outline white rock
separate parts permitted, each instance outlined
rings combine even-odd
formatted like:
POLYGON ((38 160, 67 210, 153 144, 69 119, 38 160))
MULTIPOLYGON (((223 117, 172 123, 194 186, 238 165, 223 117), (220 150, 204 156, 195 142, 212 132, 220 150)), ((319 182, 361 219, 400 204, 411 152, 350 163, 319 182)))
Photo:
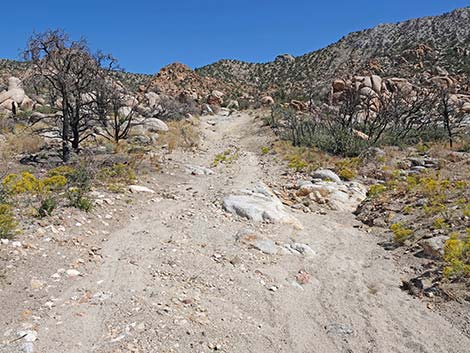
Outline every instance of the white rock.
POLYGON ((200 176, 205 175, 211 175, 216 174, 211 169, 204 167, 200 166, 186 165, 185 167, 185 171, 189 174, 200 176))
POLYGON ((65 272, 67 276, 72 277, 76 277, 81 275, 81 274, 78 270, 72 269, 70 269, 65 272))
POLYGON ((337 174, 332 171, 328 169, 321 169, 313 172, 311 176, 315 179, 328 180, 332 181, 336 183, 341 183, 341 179, 340 178, 337 174))
POLYGON ((150 131, 155 132, 164 132, 169 131, 169 128, 167 124, 163 121, 157 118, 149 118, 144 121, 144 124, 146 128, 150 131))
POLYGON ((129 187, 129 191, 133 193, 149 193, 154 194, 155 192, 155 191, 151 189, 144 186, 136 185, 130 185, 129 187))
POLYGON ((301 223, 294 217, 289 214, 282 203, 266 185, 260 183, 252 189, 244 190, 238 195, 230 195, 225 198, 223 202, 223 207, 225 211, 229 212, 254 221, 259 222, 280 223, 291 224, 301 229, 301 223))

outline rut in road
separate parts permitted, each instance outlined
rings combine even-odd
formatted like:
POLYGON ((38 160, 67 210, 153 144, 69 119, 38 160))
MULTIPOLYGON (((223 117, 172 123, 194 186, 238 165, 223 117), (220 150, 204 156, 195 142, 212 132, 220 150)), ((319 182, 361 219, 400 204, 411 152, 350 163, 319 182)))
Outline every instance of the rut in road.
POLYGON ((39 328, 35 351, 52 353, 75 352, 209 352, 215 350, 226 352, 379 352, 387 353, 448 352, 468 352, 470 340, 418 300, 412 298, 400 290, 400 272, 377 244, 374 236, 354 227, 356 223, 352 214, 330 212, 326 215, 304 214, 294 210, 289 211, 302 222, 303 229, 299 230, 287 225, 257 224, 226 214, 221 207, 222 198, 231 192, 251 186, 260 181, 270 184, 282 183, 280 163, 273 159, 261 161, 259 153, 267 138, 251 115, 241 113, 202 118, 203 146, 197 153, 175 152, 168 167, 171 174, 155 177, 154 189, 163 189, 174 198, 149 199, 145 206, 132 210, 134 217, 126 226, 113 232, 103 246, 103 262, 91 272, 71 283, 70 287, 57 297, 57 304, 39 328), (268 255, 235 241, 235 234, 250 225, 256 232, 281 244, 296 242, 309 245, 316 253, 312 256, 285 254, 268 255), (183 173, 185 164, 209 167, 215 156, 228 149, 236 150, 238 155, 231 163, 217 167, 214 175, 194 176, 183 173), (302 285, 295 281, 299 273, 307 273, 309 277, 302 285), (77 297, 85 300, 70 300, 77 297))

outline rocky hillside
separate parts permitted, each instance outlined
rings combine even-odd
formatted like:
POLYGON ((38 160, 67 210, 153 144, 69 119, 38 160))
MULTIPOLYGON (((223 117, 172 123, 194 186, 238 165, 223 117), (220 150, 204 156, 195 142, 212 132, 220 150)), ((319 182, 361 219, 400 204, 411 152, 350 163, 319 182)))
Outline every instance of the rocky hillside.
MULTIPOLYGON (((10 77, 17 77, 23 79, 27 76, 30 65, 28 62, 22 62, 13 60, 5 59, 0 59, 0 92, 2 88, 6 88, 7 82, 10 77)), ((133 91, 137 90, 139 86, 143 85, 152 76, 144 74, 134 73, 115 71, 115 77, 127 87, 133 91)), ((24 87, 27 89, 29 87, 24 87)))
POLYGON ((425 79, 432 75, 442 75, 448 72, 452 75, 459 75, 470 69, 470 8, 463 8, 440 16, 415 19, 395 24, 383 24, 371 29, 349 34, 336 43, 325 48, 296 58, 286 55, 280 56, 274 62, 255 64, 232 60, 223 60, 196 70, 199 74, 233 83, 242 82, 249 86, 255 86, 266 92, 281 98, 299 98, 308 96, 313 92, 319 95, 319 88, 329 89, 329 83, 336 78, 347 78, 354 75, 369 75, 374 74, 386 77, 400 77, 419 80, 425 79))
POLYGON ((178 63, 174 63, 164 67, 152 79, 150 90, 173 97, 185 96, 198 100, 204 99, 211 94, 211 92, 215 90, 225 92, 232 92, 235 88, 235 84, 229 84, 215 78, 207 77, 203 77, 199 75, 193 70, 184 64, 178 63))

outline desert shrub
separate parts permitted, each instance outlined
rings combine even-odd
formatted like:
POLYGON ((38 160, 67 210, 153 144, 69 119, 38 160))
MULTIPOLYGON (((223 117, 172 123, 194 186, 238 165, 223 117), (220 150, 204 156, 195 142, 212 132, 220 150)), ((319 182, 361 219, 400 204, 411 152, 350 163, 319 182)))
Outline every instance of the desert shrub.
POLYGON ((407 228, 401 223, 395 223, 390 226, 390 230, 393 232, 395 242, 401 244, 403 243, 413 235, 413 231, 412 230, 407 228))
MULTIPOLYGON (((69 166, 62 166, 49 170, 47 175, 50 177, 65 177, 67 180, 67 189, 65 194, 70 206, 89 212, 92 208, 92 202, 85 195, 90 191, 94 176, 94 172, 92 168, 82 163, 75 167, 69 166)), ((108 177, 112 178, 113 176, 118 177, 118 173, 121 177, 123 173, 118 166, 116 169, 111 168, 112 172, 108 177)))
POLYGON ((161 134, 159 140, 159 144, 167 145, 170 152, 175 150, 179 148, 184 149, 190 149, 198 147, 200 142, 200 135, 199 130, 197 127, 197 122, 189 119, 183 119, 185 120, 173 121, 168 122, 169 131, 165 132, 161 134))
POLYGON ((357 171, 361 162, 361 158, 355 157, 357 158, 345 158, 340 160, 335 163, 337 172, 341 179, 348 181, 353 180, 357 175, 357 171))
POLYGON ((212 167, 216 167, 220 164, 229 164, 233 162, 239 158, 238 152, 230 149, 226 149, 223 153, 216 154, 212 163, 212 167))
POLYGON ((52 169, 47 172, 47 176, 51 177, 58 176, 62 176, 68 179, 74 174, 76 173, 76 169, 74 167, 66 165, 62 166, 60 166, 52 169))
MULTIPOLYGON (((414 97, 395 89, 389 96, 378 96, 374 94, 367 96, 362 95, 355 88, 351 87, 343 92, 338 105, 324 104, 311 104, 308 112, 297 112, 290 108, 280 105, 275 105, 272 109, 271 115, 266 117, 267 124, 275 129, 281 137, 290 141, 297 146, 315 146, 321 150, 332 154, 350 157, 359 155, 367 149, 373 146, 393 145, 401 147, 415 145, 425 146, 428 142, 451 140, 456 135, 458 123, 456 119, 443 119, 446 115, 439 107, 439 92, 427 89, 416 89, 414 97)), ((452 109, 445 111, 449 114, 453 115, 456 111, 452 109)))
POLYGON ((130 184, 136 181, 136 175, 133 166, 129 164, 121 163, 116 163, 109 167, 105 167, 101 169, 98 173, 98 178, 102 181, 109 183, 130 184))
POLYGON ((0 238, 11 238, 14 234, 14 232, 17 226, 17 222, 16 222, 10 205, 3 203, 1 204, 0 205, 0 238))
POLYGON ((10 159, 18 154, 31 154, 40 152, 44 145, 44 140, 40 136, 23 133, 16 134, 12 134, 7 136, 7 140, 3 143, 0 148, 0 152, 4 159, 10 159))
POLYGON ((409 205, 406 205, 403 209, 403 211, 402 209, 403 214, 407 215, 411 215, 414 211, 413 207, 409 205))
POLYGON ((293 171, 300 172, 305 171, 307 170, 309 165, 308 162, 301 158, 303 157, 295 155, 289 158, 288 166, 289 168, 295 170, 293 171))
POLYGON ((189 115, 199 115, 201 112, 194 100, 188 97, 181 96, 177 99, 169 97, 162 97, 159 104, 161 109, 157 116, 155 116, 164 121, 175 120, 183 120, 187 119, 189 115))
POLYGON ((461 146, 459 150, 461 152, 463 152, 470 153, 470 142, 467 142, 461 146))
POLYGON ((53 176, 42 179, 37 178, 32 174, 28 172, 24 172, 21 174, 10 174, 5 177, 2 182, 2 185, 5 191, 11 195, 29 193, 38 196, 46 194, 52 191, 56 191, 64 187, 67 183, 67 179, 62 176, 53 176))
POLYGON ((462 237, 457 233, 452 233, 449 239, 446 243, 444 249, 444 260, 446 261, 447 265, 444 270, 444 275, 449 278, 458 278, 466 276, 470 276, 470 231, 468 228, 466 237, 462 237))
POLYGON ((42 200, 40 205, 37 211, 38 211, 39 216, 42 217, 51 216, 53 212, 56 208, 58 204, 56 199, 53 197, 48 197, 43 200, 42 200))
POLYGON ((137 180, 136 176, 133 163, 129 164, 121 163, 115 163, 111 166, 103 167, 98 171, 97 176, 98 181, 105 185, 109 191, 113 192, 118 193, 124 192, 125 186, 133 183, 137 180))
POLYGON ((70 205, 71 206, 76 208, 87 212, 91 211, 93 204, 91 200, 84 196, 85 194, 80 189, 76 187, 71 187, 73 188, 69 188, 66 194, 69 201, 70 205))
POLYGON ((446 229, 450 227, 450 226, 446 221, 444 218, 436 218, 433 223, 433 227, 436 229, 446 229))
POLYGON ((67 184, 67 180, 64 176, 56 175, 39 178, 28 172, 24 172, 21 174, 10 174, 4 177, 2 184, 2 189, 5 190, 5 194, 10 197, 18 197, 20 196, 25 199, 28 203, 37 205, 34 213, 40 217, 44 217, 52 214, 53 210, 57 207, 57 202, 54 196, 61 192, 67 184))
POLYGON ((368 191, 367 196, 371 198, 375 198, 386 192, 388 189, 386 185, 381 184, 377 184, 371 186, 368 191))
POLYGON ((343 180, 350 181, 354 179, 357 175, 358 174, 354 171, 348 168, 341 168, 338 173, 339 177, 343 180))
POLYGON ((269 147, 265 146, 263 148, 262 146, 261 152, 264 156, 265 155, 269 153, 270 151, 269 147))

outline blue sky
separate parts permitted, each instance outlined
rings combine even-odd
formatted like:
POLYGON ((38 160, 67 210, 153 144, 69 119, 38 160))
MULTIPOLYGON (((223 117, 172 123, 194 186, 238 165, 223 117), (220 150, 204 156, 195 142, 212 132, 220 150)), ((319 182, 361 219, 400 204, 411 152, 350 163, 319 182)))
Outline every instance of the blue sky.
POLYGON ((185 63, 192 67, 198 67, 225 58, 230 58, 255 62, 271 61, 277 54, 286 53, 300 55, 330 44, 349 32, 369 28, 381 23, 397 22, 406 19, 444 13, 459 7, 470 6, 470 0, 395 0, 391 1, 363 0, 298 1, 262 0, 181 0, 177 1, 145 0, 124 1, 120 0, 23 0, 4 9, 0 23, 1 38, 0 57, 16 59, 32 32, 58 28, 65 29, 73 38, 86 37, 93 48, 112 53, 126 70, 133 72, 155 73, 164 65, 177 61, 185 63))

